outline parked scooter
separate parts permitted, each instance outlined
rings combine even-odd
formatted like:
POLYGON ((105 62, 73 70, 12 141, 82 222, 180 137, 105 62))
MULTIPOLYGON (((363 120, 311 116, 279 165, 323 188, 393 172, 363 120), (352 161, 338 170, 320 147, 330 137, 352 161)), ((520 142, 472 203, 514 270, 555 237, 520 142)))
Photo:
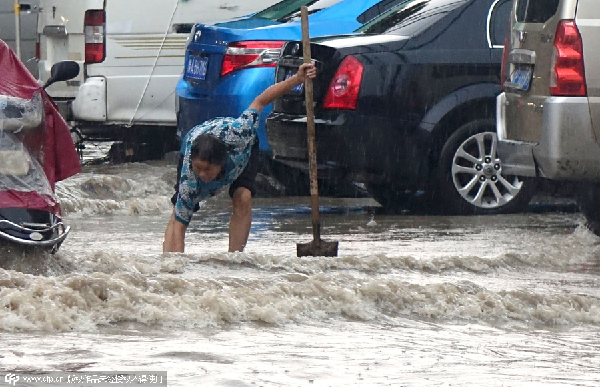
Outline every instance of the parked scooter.
POLYGON ((56 252, 69 233, 70 228, 63 223, 60 205, 55 195, 55 183, 78 173, 81 169, 76 149, 71 138, 69 127, 44 89, 54 82, 70 80, 79 74, 79 65, 75 62, 61 62, 54 65, 51 71, 51 77, 42 88, 5 42, 0 41, 0 243, 5 243, 46 249, 52 253, 56 252))

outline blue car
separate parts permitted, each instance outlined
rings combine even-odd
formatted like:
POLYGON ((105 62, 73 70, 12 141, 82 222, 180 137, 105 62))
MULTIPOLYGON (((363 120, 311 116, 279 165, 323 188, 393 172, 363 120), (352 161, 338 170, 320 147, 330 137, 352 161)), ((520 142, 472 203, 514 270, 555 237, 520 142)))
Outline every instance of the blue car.
MULTIPOLYGON (((307 5, 309 13, 309 28, 311 37, 349 33, 393 6, 407 0, 284 0, 255 14, 229 22, 212 25, 197 24, 193 27, 186 48, 184 72, 176 88, 177 97, 178 137, 180 138, 195 125, 215 117, 238 117, 250 104, 254 98, 274 82, 276 64, 284 41, 301 39, 300 7, 307 5)), ((260 149, 270 153, 270 148, 266 138, 265 120, 271 111, 271 105, 262 111, 258 133, 260 149)))

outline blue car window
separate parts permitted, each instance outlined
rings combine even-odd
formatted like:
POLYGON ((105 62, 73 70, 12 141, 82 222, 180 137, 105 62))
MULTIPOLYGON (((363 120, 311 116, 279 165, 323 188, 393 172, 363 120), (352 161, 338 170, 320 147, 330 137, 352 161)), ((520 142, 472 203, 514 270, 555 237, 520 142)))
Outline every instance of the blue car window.
POLYGON ((357 32, 381 34, 386 33, 405 36, 413 36, 417 35, 440 19, 449 12, 463 4, 468 0, 413 0, 398 5, 382 15, 359 28, 357 32))
POLYGON ((254 18, 260 18, 274 21, 285 22, 300 19, 300 10, 302 6, 307 6, 309 14, 316 12, 340 2, 341 0, 284 0, 264 10, 259 12, 252 16, 254 18))

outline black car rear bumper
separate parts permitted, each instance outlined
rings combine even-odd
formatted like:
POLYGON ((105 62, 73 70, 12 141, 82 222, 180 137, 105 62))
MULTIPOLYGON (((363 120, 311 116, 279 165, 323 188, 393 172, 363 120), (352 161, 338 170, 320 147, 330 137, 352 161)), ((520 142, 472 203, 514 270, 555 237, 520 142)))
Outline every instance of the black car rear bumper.
MULTIPOLYGON (((361 115, 353 111, 331 111, 320 114, 315 118, 317 157, 319 170, 335 171, 353 179, 365 183, 404 179, 407 185, 424 180, 418 178, 423 170, 429 144, 418 140, 409 124, 387 118, 361 115)), ((280 113, 271 113, 266 120, 267 137, 275 159, 296 167, 308 167, 307 134, 306 116, 280 113)))

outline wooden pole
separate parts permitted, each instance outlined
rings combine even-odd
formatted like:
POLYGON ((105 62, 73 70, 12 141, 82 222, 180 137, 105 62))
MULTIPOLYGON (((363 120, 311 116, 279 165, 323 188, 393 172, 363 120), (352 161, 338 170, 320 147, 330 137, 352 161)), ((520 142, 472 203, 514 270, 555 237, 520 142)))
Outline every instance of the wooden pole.
MULTIPOLYGON (((314 113, 313 80, 307 77, 304 79, 305 98, 307 119, 307 139, 309 162, 311 205, 312 224, 313 234, 313 242, 306 244, 297 244, 297 256, 337 256, 338 246, 338 242, 327 242, 320 239, 320 231, 319 194, 318 187, 317 170, 316 139, 314 113)), ((311 56, 308 21, 308 11, 306 6, 301 6, 301 19, 303 54, 303 63, 309 63, 312 61, 311 56)))

